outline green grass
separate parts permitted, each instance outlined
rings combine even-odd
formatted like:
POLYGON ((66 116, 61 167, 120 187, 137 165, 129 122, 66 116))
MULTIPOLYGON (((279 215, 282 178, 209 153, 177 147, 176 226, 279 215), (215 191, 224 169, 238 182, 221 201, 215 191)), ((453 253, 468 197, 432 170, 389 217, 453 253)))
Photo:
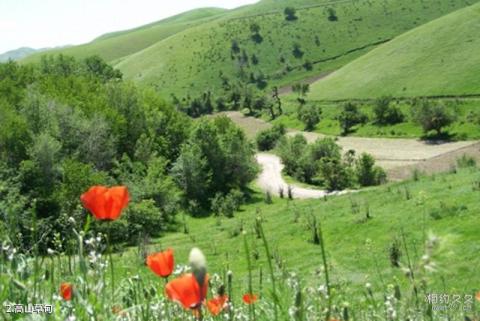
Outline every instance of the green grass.
MULTIPOLYGON (((115 64, 128 78, 144 84, 152 85, 167 97, 172 93, 180 97, 196 95, 206 90, 218 90, 221 84, 220 71, 233 82, 238 72, 238 61, 231 59, 231 41, 236 38, 240 47, 250 58, 254 53, 258 58, 259 64, 245 67, 246 75, 262 73, 268 77, 269 85, 285 85, 301 79, 337 69, 373 49, 381 42, 390 39, 422 24, 466 6, 470 0, 439 0, 432 6, 420 0, 404 1, 399 0, 345 1, 284 0, 280 1, 265 0, 253 5, 247 6, 199 19, 183 19, 163 22, 128 32, 104 36, 89 44, 56 51, 81 57, 90 54, 99 54, 115 64), (252 40, 249 26, 253 23, 259 24, 263 42, 257 44, 252 40), (297 9, 298 20, 290 22, 285 21, 283 9, 290 5, 297 9), (299 44, 304 53, 302 57, 295 57, 292 52, 295 43, 299 44), (334 9, 338 18, 334 23, 328 19, 328 9, 334 9), (303 66, 307 60, 313 63, 312 70, 306 70, 303 66)), ((26 61, 39 58, 35 55, 26 61)))
POLYGON ((480 3, 479 3, 440 18, 410 31, 379 47, 312 85, 309 98, 316 100, 325 99, 334 100, 338 99, 367 98, 378 97, 384 95, 391 95, 398 97, 431 96, 456 96, 480 94, 480 78, 479 74, 480 56, 480 41, 477 35, 480 24, 480 3))
POLYGON ((235 78, 238 71, 237 62, 231 59, 230 47, 232 39, 236 39, 248 56, 255 54, 259 60, 259 65, 246 68, 246 74, 262 72, 270 78, 270 85, 289 83, 296 79, 338 68, 374 47, 368 45, 392 38, 419 25, 466 5, 466 1, 440 1, 433 6, 425 6, 422 1, 391 1, 387 4, 382 1, 358 2, 340 2, 323 6, 317 2, 292 0, 280 2, 263 2, 223 16, 221 19, 186 30, 129 57, 116 66, 128 77, 141 83, 155 85, 160 92, 167 94, 174 93, 181 97, 208 89, 215 90, 219 88, 221 83, 219 71, 231 79, 235 78), (283 10, 287 4, 302 8, 297 10, 298 20, 293 22, 285 22, 283 10), (263 41, 260 45, 252 42, 249 27, 251 23, 258 23, 263 41), (301 59, 295 58, 292 52, 294 43, 300 44, 304 55, 301 59), (339 20, 335 22, 328 21, 327 8, 335 8, 339 20), (306 71, 302 66, 306 60, 316 62, 312 71, 306 71), (367 49, 346 54, 351 50, 367 46, 367 49), (332 57, 339 57, 336 59, 318 62, 332 57), (287 66, 292 67, 291 71, 286 70, 287 66), (281 62, 282 56, 286 62, 281 62))
MULTIPOLYGON (((449 292, 470 293, 480 282, 480 273, 474 268, 480 266, 478 223, 480 206, 478 199, 480 192, 472 187, 480 180, 480 171, 476 169, 464 169, 455 174, 447 174, 422 178, 418 181, 412 181, 374 188, 348 195, 319 200, 291 201, 276 198, 271 205, 262 204, 260 195, 256 195, 257 200, 246 206, 231 219, 210 217, 206 218, 187 218, 188 233, 170 233, 155 242, 149 250, 159 249, 160 245, 174 248, 177 263, 186 263, 189 250, 195 246, 201 247, 207 257, 210 273, 221 273, 229 269, 233 271, 237 284, 237 291, 247 289, 247 268, 239 226, 243 225, 243 229, 248 232, 249 247, 259 250, 259 260, 253 260, 256 283, 260 267, 266 272, 266 259, 260 240, 254 236, 253 225, 258 214, 262 217, 266 236, 278 259, 289 270, 297 272, 305 280, 311 282, 316 278, 315 272, 321 265, 320 247, 310 242, 310 230, 307 225, 309 215, 313 213, 322 224, 324 232, 327 251, 331 266, 334 283, 346 282, 359 294, 366 281, 372 283, 374 287, 380 287, 379 270, 384 281, 390 284, 395 276, 404 287, 408 283, 401 269, 390 267, 388 249, 394 238, 399 238, 401 229, 405 231, 409 251, 413 261, 418 262, 423 252, 424 234, 432 233, 440 238, 439 252, 433 258, 439 270, 428 277, 431 292, 443 290, 442 277, 449 292), (367 207, 372 217, 369 221, 364 219, 367 207), (430 213, 441 213, 442 219, 434 219, 430 213), (294 222, 295 212, 298 213, 299 220, 294 222), (358 212, 352 210, 357 205, 358 212)), ((140 259, 135 260, 135 249, 131 249, 118 259, 116 265, 120 273, 133 275, 139 273, 153 281, 157 280, 142 264, 140 259)), ((362 298, 356 297, 348 300, 360 302, 362 298)), ((405 250, 401 262, 406 265, 405 250)))
MULTIPOLYGON (((355 126, 350 134, 348 135, 362 137, 407 138, 420 138, 425 136, 420 125, 414 122, 411 116, 411 105, 406 101, 402 101, 394 102, 406 117, 404 122, 393 125, 387 125, 381 126, 374 123, 373 101, 360 102, 360 109, 363 113, 367 114, 370 120, 368 123, 355 126)), ((465 99, 461 100, 445 100, 443 101, 452 111, 456 116, 456 121, 445 129, 450 135, 452 140, 471 140, 480 139, 480 124, 475 123, 471 116, 477 114, 480 106, 480 100, 474 99, 465 99)), ((330 103, 311 101, 307 105, 320 105, 322 109, 322 115, 321 120, 314 130, 315 132, 327 135, 340 136, 342 132, 337 118, 342 109, 342 103, 330 103)), ((285 114, 270 122, 279 124, 283 124, 288 128, 300 130, 304 130, 304 124, 297 117, 298 104, 291 96, 284 98, 284 113, 285 114)))

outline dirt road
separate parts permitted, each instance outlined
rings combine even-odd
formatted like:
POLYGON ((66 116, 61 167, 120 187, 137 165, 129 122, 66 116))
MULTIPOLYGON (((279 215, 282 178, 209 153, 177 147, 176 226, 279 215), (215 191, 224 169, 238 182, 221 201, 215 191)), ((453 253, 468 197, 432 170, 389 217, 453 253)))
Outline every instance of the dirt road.
MULTIPOLYGON (((289 185, 284 180, 282 177, 282 173, 283 165, 282 165, 279 157, 275 155, 266 153, 258 153, 256 156, 257 162, 262 166, 262 171, 257 180, 257 184, 262 190, 267 191, 274 195, 279 195, 281 189, 285 196, 287 198, 289 185)), ((299 199, 316 198, 320 198, 326 195, 338 195, 346 192, 345 191, 328 193, 327 191, 321 190, 304 188, 290 184, 293 198, 299 199)))
MULTIPOLYGON (((480 162, 480 143, 476 141, 448 142, 431 142, 414 139, 378 138, 349 137, 337 137, 337 142, 345 152, 351 149, 356 151, 357 154, 365 152, 373 155, 379 165, 386 169, 389 180, 402 180, 411 178, 413 170, 418 170, 430 174, 445 171, 456 165, 456 159, 465 154, 475 157, 480 162)), ((245 130, 248 137, 254 138, 257 133, 267 128, 271 127, 271 124, 259 119, 252 117, 245 117, 239 112, 224 112, 230 118, 240 127, 245 130)), ((304 132, 293 130, 289 130, 288 135, 302 134, 306 137, 307 141, 312 142, 317 139, 326 136, 318 133, 304 132)))

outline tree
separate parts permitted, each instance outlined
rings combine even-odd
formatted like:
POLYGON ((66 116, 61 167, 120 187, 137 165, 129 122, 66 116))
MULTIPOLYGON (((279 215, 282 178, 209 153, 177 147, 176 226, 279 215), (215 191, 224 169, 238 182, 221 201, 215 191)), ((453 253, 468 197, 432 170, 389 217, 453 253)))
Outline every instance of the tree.
POLYGON ((386 174, 382 168, 378 166, 375 166, 375 161, 373 157, 369 154, 363 153, 356 161, 355 172, 356 170, 356 175, 358 182, 361 186, 372 186, 381 184, 386 181, 386 174))
POLYGON ((304 136, 300 134, 298 134, 293 137, 283 137, 279 140, 277 150, 280 157, 284 166, 284 171, 289 175, 295 177, 301 176, 300 158, 305 152, 307 148, 307 142, 304 136))
POLYGON ((284 9, 285 19, 288 21, 293 21, 298 19, 298 17, 296 15, 296 9, 292 7, 287 7, 284 9))
POLYGON ((328 157, 322 158, 319 162, 319 171, 324 183, 325 188, 330 191, 342 190, 351 186, 353 181, 351 180, 354 176, 352 172, 351 168, 345 165, 340 158, 333 158, 328 157))
POLYGON ((270 150, 274 148, 279 140, 283 137, 286 132, 285 126, 281 124, 276 124, 269 128, 264 130, 258 133, 256 137, 256 142, 258 150, 263 151, 270 150))
POLYGON ((310 89, 309 84, 307 83, 297 83, 292 86, 292 91, 297 94, 297 100, 300 104, 301 106, 305 104, 306 103, 305 98, 310 89))
POLYGON ((375 120, 377 124, 383 125, 400 123, 404 120, 404 116, 400 110, 397 106, 392 106, 391 104, 392 98, 388 96, 384 96, 377 99, 374 104, 374 110, 373 108, 375 120))
POLYGON ((183 192, 186 203, 193 202, 204 208, 209 208, 211 199, 218 193, 226 194, 233 189, 244 189, 248 183, 256 177, 257 167, 254 157, 254 149, 242 131, 227 117, 218 117, 214 119, 201 118, 195 125, 187 142, 182 149, 179 159, 173 164, 172 175, 183 192))
POLYGON ((263 40, 262 36, 260 34, 260 26, 256 23, 252 23, 250 26, 250 30, 252 34, 251 37, 252 40, 256 43, 261 43, 263 40))
POLYGON ((417 123, 421 125, 423 129, 425 134, 432 130, 436 131, 438 137, 441 133, 443 128, 453 123, 455 119, 454 115, 450 112, 448 110, 445 105, 439 102, 435 103, 425 100, 421 102, 416 104, 412 109, 413 117, 417 123))
POLYGON ((338 17, 337 17, 335 9, 331 8, 328 8, 328 20, 333 22, 338 20, 338 17))
POLYGON ((310 131, 314 129, 316 125, 320 122, 320 117, 322 113, 322 111, 320 107, 316 106, 301 106, 298 112, 298 119, 303 122, 305 126, 305 130, 310 131))
POLYGON ((277 86, 274 86, 273 89, 272 93, 272 97, 277 105, 277 108, 280 115, 282 115, 283 114, 282 103, 280 98, 279 91, 277 86))
POLYGON ((353 126, 367 122, 367 116, 360 112, 356 104, 348 102, 343 106, 343 110, 338 117, 339 122, 342 129, 342 134, 344 135, 348 134, 351 130, 353 126))
POLYGON ((302 49, 300 44, 298 43, 294 43, 292 51, 293 56, 298 59, 301 59, 303 56, 304 55, 304 51, 302 49))
POLYGON ((240 53, 240 48, 239 44, 237 40, 233 39, 231 43, 231 50, 233 54, 237 54, 240 53))

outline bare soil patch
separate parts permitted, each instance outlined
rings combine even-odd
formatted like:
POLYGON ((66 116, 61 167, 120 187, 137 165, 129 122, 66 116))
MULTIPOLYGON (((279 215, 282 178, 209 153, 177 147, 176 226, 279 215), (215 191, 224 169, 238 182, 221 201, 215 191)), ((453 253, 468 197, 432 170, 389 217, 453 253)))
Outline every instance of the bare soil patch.
MULTIPOLYGON (((410 178, 415 169, 428 174, 447 171, 451 168, 456 165, 456 160, 464 154, 472 156, 480 161, 480 142, 476 141, 444 142, 434 142, 415 139, 373 138, 353 137, 336 137, 337 141, 344 151, 353 150, 358 154, 365 152, 374 156, 380 166, 386 170, 390 180, 401 180, 410 178)), ((258 132, 267 128, 271 127, 271 124, 259 119, 252 117, 246 117, 242 114, 238 112, 226 112, 224 114, 231 118, 235 123, 245 130, 248 137, 253 138, 258 132)), ((292 130, 289 130, 288 135, 302 134, 306 137, 307 141, 312 142, 319 138, 326 136, 322 134, 292 130)))

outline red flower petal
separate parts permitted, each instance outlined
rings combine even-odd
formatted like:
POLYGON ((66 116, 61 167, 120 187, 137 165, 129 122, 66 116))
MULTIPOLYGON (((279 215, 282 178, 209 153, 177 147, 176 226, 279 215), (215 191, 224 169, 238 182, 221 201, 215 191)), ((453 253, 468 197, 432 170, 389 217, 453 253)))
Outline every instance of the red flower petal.
POLYGON ((60 294, 64 300, 68 301, 71 300, 72 296, 72 292, 73 286, 69 283, 64 282, 60 284, 60 294))
POLYGON ((81 195, 81 200, 85 208, 89 210, 94 215, 96 219, 103 220, 115 220, 119 218, 123 209, 126 207, 129 201, 129 196, 127 188, 124 186, 118 186, 110 188, 102 186, 93 186, 88 191, 81 195))
POLYGON ((243 299, 242 297, 244 303, 248 304, 252 304, 256 302, 258 298, 255 294, 247 294, 243 295, 243 299))
POLYGON ((204 283, 202 287, 200 287, 195 278, 193 274, 189 273, 182 276, 167 283, 165 290, 166 294, 170 300, 180 302, 185 309, 189 309, 194 308, 201 304, 207 293, 208 283, 208 277, 206 277, 204 283))
POLYGON ((224 295, 220 296, 218 296, 214 298, 207 301, 207 307, 211 314, 215 316, 216 316, 225 308, 226 304, 228 301, 228 296, 224 295))
POLYGON ((171 275, 173 271, 174 267, 174 259, 173 250, 167 249, 166 251, 160 252, 153 254, 147 256, 147 264, 150 269, 156 274, 162 277, 167 277, 171 275))

